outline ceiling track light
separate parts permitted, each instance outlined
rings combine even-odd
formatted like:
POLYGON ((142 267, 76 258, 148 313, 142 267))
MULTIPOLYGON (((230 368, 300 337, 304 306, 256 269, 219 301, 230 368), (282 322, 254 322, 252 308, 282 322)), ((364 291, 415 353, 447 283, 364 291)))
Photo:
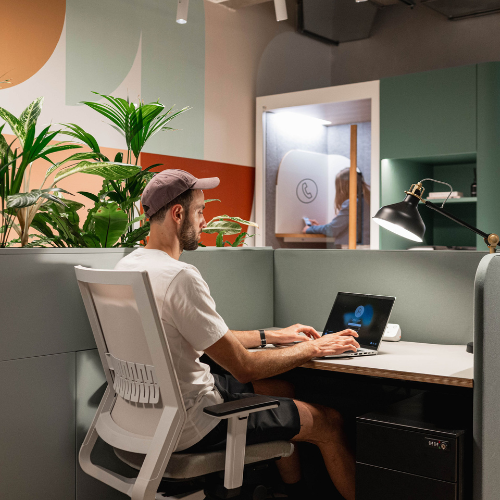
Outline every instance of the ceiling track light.
POLYGON ((288 18, 286 4, 286 0, 274 0, 275 10, 276 14, 276 18, 278 22, 280 21, 287 20, 288 18))
POLYGON ((178 0, 176 22, 179 24, 186 24, 187 22, 188 10, 189 4, 189 0, 178 0))

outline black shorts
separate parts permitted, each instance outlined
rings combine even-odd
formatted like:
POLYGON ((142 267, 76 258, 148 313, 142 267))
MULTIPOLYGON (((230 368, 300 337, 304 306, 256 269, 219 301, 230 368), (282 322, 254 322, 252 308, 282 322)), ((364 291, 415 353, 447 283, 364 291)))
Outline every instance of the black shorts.
MULTIPOLYGON (((300 432, 300 419, 297 407, 292 399, 283 397, 272 397, 280 401, 280 407, 249 414, 247 426, 247 445, 280 440, 289 441, 300 432)), ((251 383, 243 384, 239 382, 230 374, 213 374, 216 386, 225 402, 251 397, 255 392, 251 383)), ((227 419, 222 419, 217 426, 213 429, 197 443, 181 453, 207 452, 225 449, 227 433, 227 419)))

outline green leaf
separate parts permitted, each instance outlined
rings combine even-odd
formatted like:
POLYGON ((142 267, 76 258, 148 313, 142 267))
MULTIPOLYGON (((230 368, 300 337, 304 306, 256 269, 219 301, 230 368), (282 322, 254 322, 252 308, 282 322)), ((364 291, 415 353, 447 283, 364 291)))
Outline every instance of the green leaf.
POLYGON ((242 241, 245 237, 247 233, 245 232, 241 232, 243 233, 239 234, 232 245, 234 247, 238 247, 242 242, 242 241))
POLYGON ((13 195, 7 196, 7 208, 15 208, 17 209, 35 205, 40 198, 45 198, 53 201, 62 205, 66 206, 60 199, 53 195, 48 192, 51 191, 61 191, 68 192, 58 188, 54 188, 45 190, 35 189, 27 193, 20 193, 13 195))
POLYGON ((78 191, 78 193, 90 199, 96 203, 100 202, 99 201, 99 197, 91 193, 84 191, 78 191))
POLYGON ((101 207, 95 212, 93 216, 95 223, 95 232, 100 241, 102 247, 111 247, 115 244, 126 229, 128 221, 127 214, 119 207, 117 203, 111 203, 101 207))
POLYGON ((101 247, 100 241, 98 237, 97 236, 90 233, 83 233, 83 238, 87 246, 91 248, 97 248, 101 247))
POLYGON ((48 155, 56 152, 68 150, 73 149, 81 148, 83 146, 76 144, 71 144, 65 143, 67 144, 55 145, 51 145, 46 148, 43 149, 41 153, 44 155, 48 155))
POLYGON ((23 146, 26 135, 26 132, 23 125, 20 120, 19 120, 13 115, 5 109, 0 107, 0 116, 10 127, 12 131, 20 141, 23 146))
POLYGON ((42 236, 35 240, 30 242, 25 245, 24 248, 34 248, 39 247, 43 248, 50 247, 65 247, 61 243, 61 239, 57 237, 50 237, 42 236))
POLYGON ((84 204, 71 200, 66 199, 61 197, 62 198, 59 198, 64 204, 66 208, 62 210, 63 213, 74 212, 78 211, 79 210, 85 206, 84 204))
POLYGON ((205 204, 211 202, 216 201, 220 201, 218 202, 222 201, 219 199, 206 199, 208 200, 204 200, 204 202, 205 204))
POLYGON ((217 220, 228 219, 235 222, 246 225, 250 226, 259 227, 256 223, 249 221, 244 220, 238 217, 233 217, 226 215, 221 215, 216 217, 215 217, 208 223, 210 226, 210 223, 217 220))
POLYGON ((127 228, 138 222, 139 222, 145 219, 146 215, 145 214, 141 214, 141 215, 135 218, 127 224, 127 228))
POLYGON ((229 221, 222 221, 216 220, 208 223, 206 227, 201 231, 208 234, 212 234, 216 233, 230 235, 239 234, 242 229, 238 223, 229 221))
POLYGON ((142 167, 127 164, 108 162, 102 162, 94 163, 86 161, 83 161, 72 167, 69 167, 59 172, 56 176, 54 182, 58 182, 62 179, 76 173, 84 173, 101 176, 108 180, 121 180, 130 177, 140 171, 142 167))
MULTIPOLYGON (((3 135, 0 135, 0 161, 6 160, 4 161, 9 162, 10 162, 15 158, 14 154, 11 149, 12 143, 9 145, 7 141, 3 135)), ((3 127, 0 127, 0 133, 3 128, 5 126, 1 126, 3 127)))
POLYGON ((218 247, 222 247, 224 246, 223 237, 224 233, 220 231, 216 239, 216 246, 218 247))
POLYGON ((50 228, 47 224, 47 219, 42 216, 44 215, 40 213, 36 213, 34 217, 31 226, 39 232, 45 236, 49 238, 53 238, 54 234, 50 228))
MULTIPOLYGON (((72 123, 61 124, 70 130, 62 130, 60 133, 66 135, 76 138, 80 140, 89 146, 92 151, 100 154, 100 149, 98 144, 95 138, 91 134, 87 133, 84 129, 77 125, 72 123)), ((109 161, 106 157, 104 161, 109 161)))
POLYGON ((126 237, 124 242, 120 246, 124 247, 128 247, 135 246, 139 242, 146 239, 149 234, 150 230, 150 224, 151 223, 147 222, 139 228, 129 233, 126 237))
POLYGON ((99 200, 103 202, 104 202, 106 198, 108 198, 112 201, 114 201, 120 204, 125 201, 120 194, 114 191, 110 191, 103 193, 99 196, 99 200))
POLYGON ((28 106, 21 114, 19 120, 23 127, 26 134, 31 126, 36 124, 41 112, 43 104, 44 97, 39 97, 32 102, 28 106))
POLYGON ((123 161, 123 153, 121 152, 117 152, 119 153, 116 153, 114 160, 115 163, 122 163, 123 161))
POLYGON ((66 163, 73 161, 89 160, 92 159, 98 161, 100 160, 105 161, 107 160, 107 157, 99 153, 91 152, 83 152, 81 153, 76 153, 57 163, 53 163, 50 159, 46 158, 45 159, 52 163, 51 168, 50 166, 45 175, 44 181, 56 170, 61 167, 66 163))

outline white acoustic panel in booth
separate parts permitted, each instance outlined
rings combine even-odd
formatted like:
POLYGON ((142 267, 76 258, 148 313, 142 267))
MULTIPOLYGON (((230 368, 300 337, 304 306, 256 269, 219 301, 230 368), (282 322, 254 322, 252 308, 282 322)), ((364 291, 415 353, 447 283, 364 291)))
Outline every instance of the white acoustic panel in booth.
POLYGON ((291 150, 284 156, 279 167, 276 190, 276 223, 275 230, 276 234, 285 234, 300 233, 304 226, 303 217, 315 219, 322 224, 331 221, 335 215, 334 201, 335 197, 335 177, 340 170, 350 166, 350 159, 340 155, 330 155, 299 150, 291 150))

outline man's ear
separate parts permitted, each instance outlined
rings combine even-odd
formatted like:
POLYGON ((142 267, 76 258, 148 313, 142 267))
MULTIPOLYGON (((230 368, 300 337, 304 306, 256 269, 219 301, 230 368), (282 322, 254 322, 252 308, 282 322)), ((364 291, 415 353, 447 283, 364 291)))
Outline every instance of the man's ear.
POLYGON ((183 205, 177 204, 172 207, 171 212, 172 219, 173 219, 175 223, 179 224, 182 222, 184 215, 184 210, 182 206, 183 205))

